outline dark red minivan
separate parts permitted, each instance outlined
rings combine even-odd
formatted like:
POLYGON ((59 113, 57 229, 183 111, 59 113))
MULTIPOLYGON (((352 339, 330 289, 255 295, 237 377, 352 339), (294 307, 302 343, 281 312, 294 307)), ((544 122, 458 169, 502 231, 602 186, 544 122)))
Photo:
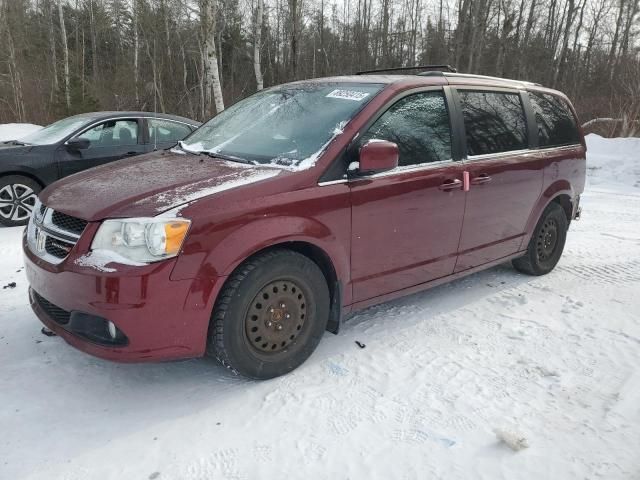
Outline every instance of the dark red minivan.
POLYGON ((427 288, 509 260, 522 272, 539 276, 552 270, 562 254, 569 222, 579 216, 579 199, 585 183, 585 143, 573 109, 564 94, 531 83, 437 71, 413 75, 357 75, 296 82, 263 90, 225 110, 172 149, 128 159, 73 175, 43 190, 23 238, 31 305, 42 322, 72 345, 90 354, 117 361, 144 361, 194 357, 209 353, 235 372, 254 378, 269 378, 294 370, 313 352, 326 329, 337 333, 342 318, 351 311, 427 288))

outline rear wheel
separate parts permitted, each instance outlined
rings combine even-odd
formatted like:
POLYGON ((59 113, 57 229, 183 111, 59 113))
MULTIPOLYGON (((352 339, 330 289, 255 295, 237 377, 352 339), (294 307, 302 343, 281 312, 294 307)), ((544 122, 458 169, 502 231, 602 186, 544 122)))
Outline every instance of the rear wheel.
POLYGON ((41 190, 41 186, 36 182, 30 178, 17 175, 11 175, 0 178, 0 224, 11 227, 14 226, 22 226, 27 224, 32 211, 37 199, 37 195, 41 190))
POLYGON ((553 202, 546 208, 538 222, 528 245, 527 252, 523 257, 513 260, 512 264, 519 271, 531 275, 543 275, 550 272, 557 264, 562 254, 566 240, 568 225, 568 221, 564 209, 558 204, 553 202))
POLYGON ((257 256, 247 261, 237 269, 227 281, 215 305, 209 335, 209 352, 230 369, 245 376, 258 379, 266 379, 282 375, 294 369, 304 362, 316 348, 326 328, 329 314, 329 292, 325 278, 319 267, 310 259, 296 252, 285 250, 275 250, 257 256))

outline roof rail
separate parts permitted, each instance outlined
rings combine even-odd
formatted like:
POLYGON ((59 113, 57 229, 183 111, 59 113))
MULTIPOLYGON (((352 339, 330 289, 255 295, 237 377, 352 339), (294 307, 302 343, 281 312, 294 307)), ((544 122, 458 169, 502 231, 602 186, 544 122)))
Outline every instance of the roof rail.
MULTIPOLYGON (((373 73, 388 72, 409 71, 414 70, 423 70, 434 71, 434 73, 445 71, 455 73, 457 69, 449 65, 442 65, 425 65, 410 67, 397 67, 359 71, 354 74, 359 75, 369 74, 373 73)), ((428 73, 430 72, 422 72, 418 75, 428 73)))
POLYGON ((522 80, 509 79, 500 77, 490 76, 475 74, 470 74, 454 72, 432 72, 431 71, 418 73, 417 75, 422 76, 443 76, 451 78, 470 78, 485 79, 499 81, 518 83, 524 85, 537 86, 541 86, 541 84, 522 80))

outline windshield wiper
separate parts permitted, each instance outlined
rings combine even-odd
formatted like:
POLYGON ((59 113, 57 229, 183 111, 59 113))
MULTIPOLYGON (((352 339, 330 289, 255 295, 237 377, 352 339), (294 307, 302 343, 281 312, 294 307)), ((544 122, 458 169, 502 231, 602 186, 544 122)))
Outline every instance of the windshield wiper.
POLYGON ((3 142, 2 143, 6 145, 24 146, 28 145, 26 143, 16 140, 12 140, 3 142))
POLYGON ((257 165, 258 163, 256 162, 237 157, 216 153, 209 151, 201 151, 198 153, 206 155, 212 158, 215 158, 223 160, 252 165, 257 165))
POLYGON ((184 151, 191 154, 196 155, 206 155, 212 158, 215 158, 223 160, 252 165, 259 164, 256 162, 250 161, 245 159, 233 156, 216 153, 206 150, 193 150, 188 148, 184 146, 182 141, 178 141, 178 146, 184 151))

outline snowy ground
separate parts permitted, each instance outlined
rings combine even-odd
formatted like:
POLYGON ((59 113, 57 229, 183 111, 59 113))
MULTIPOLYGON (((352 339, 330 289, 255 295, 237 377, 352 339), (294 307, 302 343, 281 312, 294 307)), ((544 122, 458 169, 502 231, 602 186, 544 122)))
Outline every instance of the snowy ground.
POLYGON ((258 383, 231 376, 210 359, 150 365, 119 365, 93 358, 69 347, 60 339, 41 336, 39 323, 28 307, 25 277, 21 268, 20 229, 0 229, 0 286, 16 281, 16 288, 0 290, 0 479, 173 479, 178 480, 304 478, 315 479, 640 479, 640 198, 640 140, 606 140, 590 136, 589 192, 583 198, 583 220, 572 225, 564 256, 554 272, 538 279, 521 275, 505 265, 432 290, 368 310, 351 319, 338 336, 327 334, 316 353, 299 369, 286 377, 258 383), (530 448, 515 452, 497 441, 495 428, 526 438, 530 448))

